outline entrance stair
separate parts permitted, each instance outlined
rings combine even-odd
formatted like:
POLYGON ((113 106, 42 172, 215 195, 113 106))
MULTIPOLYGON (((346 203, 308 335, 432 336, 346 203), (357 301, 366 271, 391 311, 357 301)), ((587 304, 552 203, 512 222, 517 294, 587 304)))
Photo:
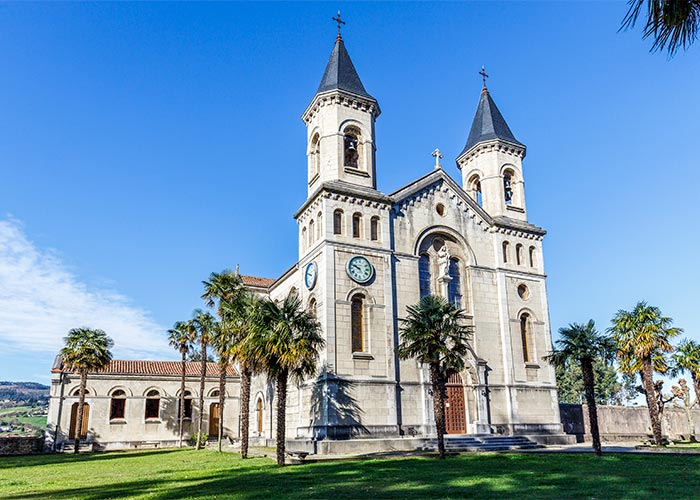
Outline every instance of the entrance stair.
MULTIPOLYGON (((544 448, 544 446, 537 443, 524 436, 504 436, 482 435, 445 435, 445 448, 447 452, 481 452, 504 451, 512 451, 544 448)), ((424 451, 437 451, 437 438, 431 438, 420 448, 424 451)))

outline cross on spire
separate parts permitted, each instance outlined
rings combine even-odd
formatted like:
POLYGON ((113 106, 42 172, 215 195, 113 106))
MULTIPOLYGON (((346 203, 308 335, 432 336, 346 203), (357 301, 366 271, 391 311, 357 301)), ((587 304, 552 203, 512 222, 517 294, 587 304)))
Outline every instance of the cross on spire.
POLYGON ((337 16, 332 18, 332 20, 337 22, 337 27, 338 31, 337 36, 337 40, 342 40, 341 33, 341 25, 343 25, 347 23, 341 19, 341 15, 340 11, 338 11, 337 16))
POLYGON ((434 168, 437 169, 441 169, 442 167, 440 160, 440 159, 444 157, 444 155, 440 152, 439 148, 437 148, 432 152, 432 156, 435 157, 435 164, 434 168))
POLYGON ((487 91, 486 80, 489 76, 485 71, 485 67, 482 65, 481 71, 479 73, 482 77, 483 83, 483 87, 482 92, 485 91, 487 91))

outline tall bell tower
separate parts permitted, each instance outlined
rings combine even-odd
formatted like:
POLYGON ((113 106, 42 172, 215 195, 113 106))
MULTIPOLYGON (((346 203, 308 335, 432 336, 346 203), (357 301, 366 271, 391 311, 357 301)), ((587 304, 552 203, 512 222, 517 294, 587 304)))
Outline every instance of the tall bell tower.
POLYGON ((458 167, 461 171, 464 190, 492 216, 504 216, 522 221, 527 221, 522 161, 526 153, 526 146, 516 139, 496 105, 486 86, 487 76, 483 68, 481 73, 484 82, 477 110, 464 148, 456 160, 458 167))
POLYGON ((315 95, 303 114, 302 119, 307 127, 308 185, 309 197, 324 183, 332 181, 340 181, 376 190, 375 145, 375 121, 381 112, 377 102, 365 89, 358 75, 347 51, 340 33, 340 25, 344 23, 339 16, 333 19, 338 22, 338 34, 320 84, 315 95))

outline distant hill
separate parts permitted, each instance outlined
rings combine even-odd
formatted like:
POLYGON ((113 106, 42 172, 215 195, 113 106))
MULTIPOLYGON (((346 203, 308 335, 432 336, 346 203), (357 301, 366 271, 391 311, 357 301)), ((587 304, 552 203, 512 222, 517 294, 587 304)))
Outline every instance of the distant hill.
POLYGON ((7 400, 16 403, 47 403, 49 396, 49 386, 33 382, 20 382, 0 381, 0 402, 7 400))

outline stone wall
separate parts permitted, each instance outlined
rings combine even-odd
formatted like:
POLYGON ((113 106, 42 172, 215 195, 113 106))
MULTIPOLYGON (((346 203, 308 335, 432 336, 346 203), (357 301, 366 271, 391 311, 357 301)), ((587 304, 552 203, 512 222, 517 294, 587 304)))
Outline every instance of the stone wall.
MULTIPOLYGON (((640 441, 648 439, 651 435, 651 427, 647 406, 597 406, 600 433, 602 441, 640 441)), ((665 408, 662 423, 662 433, 670 439, 681 439, 686 440, 693 436, 700 436, 700 410, 694 409, 688 413, 680 408, 665 408)), ((560 404, 561 421, 565 432, 576 436, 579 442, 591 440, 587 405, 569 404, 560 404)))
POLYGON ((0 437, 0 456, 7 455, 21 455, 34 454, 43 452, 44 444, 44 436, 10 436, 8 437, 0 437))

